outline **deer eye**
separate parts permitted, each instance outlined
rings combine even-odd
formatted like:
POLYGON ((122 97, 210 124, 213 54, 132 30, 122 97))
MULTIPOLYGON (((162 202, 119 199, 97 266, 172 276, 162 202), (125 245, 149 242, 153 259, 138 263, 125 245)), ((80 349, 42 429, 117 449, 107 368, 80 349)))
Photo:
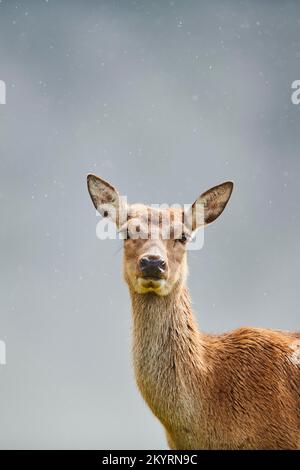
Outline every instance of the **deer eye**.
POLYGON ((181 237, 175 240, 177 242, 179 242, 183 244, 187 242, 188 238, 184 232, 181 237))

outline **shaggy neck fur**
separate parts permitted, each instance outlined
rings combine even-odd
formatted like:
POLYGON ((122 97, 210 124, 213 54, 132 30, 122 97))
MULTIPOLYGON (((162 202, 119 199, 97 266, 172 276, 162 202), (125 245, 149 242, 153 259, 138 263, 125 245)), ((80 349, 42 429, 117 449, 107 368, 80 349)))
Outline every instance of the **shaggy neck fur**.
POLYGON ((188 290, 185 285, 178 284, 168 296, 161 297, 151 293, 143 295, 131 291, 133 322, 133 349, 134 365, 137 383, 144 398, 154 413, 172 435, 191 429, 191 422, 194 418, 194 400, 197 400, 197 406, 201 411, 202 405, 199 401, 199 392, 204 391, 207 373, 207 354, 205 340, 205 336, 199 332, 193 316, 188 290))
MULTIPOLYGON (((192 311, 189 293, 185 286, 177 285, 169 295, 165 296, 159 296, 153 293, 145 294, 141 294, 131 291, 133 322, 134 354, 143 352, 147 354, 152 351, 156 353, 163 353, 171 348, 176 346, 176 350, 171 351, 169 366, 174 366, 174 362, 178 353, 184 353, 190 355, 189 350, 197 346, 201 343, 201 335, 198 330, 192 311)), ((179 355, 178 359, 183 359, 179 355)))

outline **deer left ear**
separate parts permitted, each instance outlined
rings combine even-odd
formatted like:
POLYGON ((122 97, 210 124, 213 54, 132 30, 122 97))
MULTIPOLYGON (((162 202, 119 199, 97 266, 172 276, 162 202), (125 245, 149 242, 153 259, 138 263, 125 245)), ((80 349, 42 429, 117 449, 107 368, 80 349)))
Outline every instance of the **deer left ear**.
POLYGON ((225 208, 229 200, 233 190, 233 182, 225 182, 210 189, 201 195, 193 204, 190 210, 192 215, 192 229, 193 231, 197 229, 201 226, 206 225, 211 223, 219 217, 225 208))

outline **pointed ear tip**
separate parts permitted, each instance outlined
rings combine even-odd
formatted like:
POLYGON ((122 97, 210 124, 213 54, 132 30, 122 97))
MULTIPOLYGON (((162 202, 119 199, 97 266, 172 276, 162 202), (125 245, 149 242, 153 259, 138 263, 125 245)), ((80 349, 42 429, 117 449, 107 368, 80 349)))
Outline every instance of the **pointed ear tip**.
POLYGON ((96 178, 98 177, 94 174, 90 173, 89 172, 86 176, 88 182, 90 179, 96 178))
POLYGON ((89 173, 89 174, 86 175, 86 180, 88 185, 88 187, 90 183, 93 178, 93 175, 89 173))
POLYGON ((86 176, 87 183, 88 185, 92 184, 96 184, 100 182, 104 183, 104 180, 103 180, 98 176, 97 175, 92 173, 88 173, 86 176))
POLYGON ((232 191, 234 187, 234 185, 233 181, 228 181, 223 184, 226 185, 230 188, 231 192, 232 191))

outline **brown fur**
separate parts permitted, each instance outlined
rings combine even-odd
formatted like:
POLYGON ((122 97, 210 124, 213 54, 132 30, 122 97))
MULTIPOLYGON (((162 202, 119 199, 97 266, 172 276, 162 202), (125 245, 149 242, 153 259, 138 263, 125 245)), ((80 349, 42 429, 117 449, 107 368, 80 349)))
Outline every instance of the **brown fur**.
POLYGON ((154 294, 140 295, 131 291, 134 328, 134 365, 138 385, 144 398, 153 412, 166 428, 169 446, 174 449, 300 449, 300 368, 291 361, 292 350, 290 345, 299 335, 255 328, 241 328, 222 335, 207 335, 199 332, 192 313, 187 288, 179 285, 168 297, 159 297, 154 294))
MULTIPOLYGON (((133 325, 133 351, 134 367, 138 386, 149 407, 165 428, 169 447, 173 449, 300 449, 300 365, 293 358, 293 343, 300 338, 300 334, 255 328, 241 328, 222 335, 210 335, 200 332, 193 316, 186 281, 186 243, 175 239, 164 240, 161 236, 157 240, 145 239, 127 239, 124 243, 124 276, 129 288, 132 303, 133 325), (138 281, 141 275, 138 262, 145 253, 155 254, 166 261, 165 283, 158 287, 151 280, 141 287, 138 281)), ((198 199, 205 207, 204 223, 209 223, 216 219, 225 208, 232 191, 232 183, 225 183, 206 192, 198 199)), ((95 205, 108 190, 108 201, 117 201, 118 195, 114 188, 97 177, 89 175, 89 190, 95 205)), ((149 213, 154 210, 147 208, 146 221, 139 214, 140 205, 130 206, 126 230, 130 220, 134 219, 142 226, 149 223, 149 213)), ((192 230, 197 229, 193 212, 192 230)), ((175 233, 174 222, 170 233, 175 233)), ((157 228, 162 229, 158 220, 157 228)))

